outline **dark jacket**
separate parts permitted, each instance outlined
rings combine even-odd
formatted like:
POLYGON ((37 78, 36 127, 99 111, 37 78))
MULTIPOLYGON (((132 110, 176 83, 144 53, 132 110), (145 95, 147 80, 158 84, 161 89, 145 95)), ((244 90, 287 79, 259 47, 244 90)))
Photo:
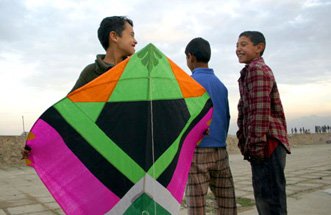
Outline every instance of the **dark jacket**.
POLYGON ((84 68, 74 86, 70 92, 70 93, 79 88, 83 86, 96 78, 110 69, 115 66, 112 64, 108 64, 103 61, 105 55, 97 55, 94 63, 90 64, 84 68))

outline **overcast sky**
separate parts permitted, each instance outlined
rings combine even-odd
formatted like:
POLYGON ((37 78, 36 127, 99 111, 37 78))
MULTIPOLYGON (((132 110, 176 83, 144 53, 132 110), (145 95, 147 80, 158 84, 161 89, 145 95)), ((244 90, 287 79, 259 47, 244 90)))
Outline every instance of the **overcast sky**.
POLYGON ((102 19, 107 16, 125 15, 132 19, 137 41, 136 52, 151 42, 186 72, 190 74, 185 61, 184 48, 191 39, 199 36, 208 40, 212 48, 212 57, 209 65, 228 88, 231 114, 231 126, 230 133, 234 134, 236 127, 237 111, 236 107, 239 98, 238 85, 239 72, 244 65, 239 63, 235 54, 236 42, 240 33, 247 30, 259 30, 265 35, 267 44, 264 56, 265 61, 273 70, 280 92, 287 119, 291 120, 309 115, 331 116, 331 59, 329 55, 331 46, 331 0, 265 0, 227 1, 219 0, 189 1, 169 0, 165 1, 151 0, 98 0, 0 0, 0 91, 1 95, 0 112, 0 135, 14 135, 21 134, 23 130, 22 116, 24 116, 24 127, 27 132, 44 111, 66 95, 74 84, 83 68, 94 61, 96 55, 105 53, 97 38, 97 29, 102 19))

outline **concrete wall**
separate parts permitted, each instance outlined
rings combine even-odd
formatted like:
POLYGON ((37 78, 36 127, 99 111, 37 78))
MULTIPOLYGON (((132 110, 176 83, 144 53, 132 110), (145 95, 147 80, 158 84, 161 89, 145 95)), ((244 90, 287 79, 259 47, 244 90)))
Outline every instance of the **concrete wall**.
MULTIPOLYGON (((25 161, 20 159, 21 157, 20 152, 20 148, 25 145, 26 136, 0 136, 0 166, 18 166, 25 165, 25 161)), ((300 145, 311 144, 325 144, 327 139, 331 138, 331 134, 296 134, 292 135, 289 135, 289 140, 292 148, 300 145)), ((229 136, 227 141, 228 145, 228 151, 231 153, 235 153, 239 152, 237 145, 237 140, 235 136, 229 136)))
POLYGON ((25 145, 26 136, 0 136, 0 166, 10 166, 8 165, 14 166, 21 165, 25 165, 25 161, 20 159, 21 157, 20 152, 20 148, 25 145))

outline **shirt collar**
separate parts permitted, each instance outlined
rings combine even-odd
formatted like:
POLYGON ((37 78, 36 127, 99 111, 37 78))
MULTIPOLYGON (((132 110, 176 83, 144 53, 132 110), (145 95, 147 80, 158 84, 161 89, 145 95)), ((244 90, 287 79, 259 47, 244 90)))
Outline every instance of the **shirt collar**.
POLYGON ((247 72, 249 65, 250 64, 246 64, 244 68, 240 71, 241 76, 245 76, 245 75, 247 72))
POLYGON ((101 74, 102 74, 106 71, 115 66, 114 64, 111 64, 103 61, 103 59, 104 59, 106 55, 102 54, 98 54, 96 58, 96 63, 100 69, 98 69, 97 68, 96 73, 101 74))
POLYGON ((240 72, 241 75, 240 78, 241 79, 245 77, 249 67, 254 64, 257 64, 262 62, 263 64, 264 60, 262 57, 256 57, 258 58, 254 58, 250 63, 245 65, 245 66, 240 72))
POLYGON ((207 74, 214 74, 214 73, 213 69, 209 68, 195 68, 192 72, 192 74, 204 73, 207 74))
POLYGON ((256 57, 258 58, 254 58, 249 64, 246 65, 250 65, 255 64, 261 62, 263 63, 264 61, 263 57, 256 57))

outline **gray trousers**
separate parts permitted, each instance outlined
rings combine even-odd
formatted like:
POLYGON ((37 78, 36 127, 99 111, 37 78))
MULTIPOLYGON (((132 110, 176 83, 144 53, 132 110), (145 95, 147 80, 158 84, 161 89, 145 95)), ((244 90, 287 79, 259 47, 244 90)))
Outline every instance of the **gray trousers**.
POLYGON ((287 215, 286 190, 286 181, 284 172, 286 160, 286 150, 280 142, 274 151, 269 158, 260 163, 255 163, 251 162, 252 176, 253 186, 256 205, 259 215, 287 215))

